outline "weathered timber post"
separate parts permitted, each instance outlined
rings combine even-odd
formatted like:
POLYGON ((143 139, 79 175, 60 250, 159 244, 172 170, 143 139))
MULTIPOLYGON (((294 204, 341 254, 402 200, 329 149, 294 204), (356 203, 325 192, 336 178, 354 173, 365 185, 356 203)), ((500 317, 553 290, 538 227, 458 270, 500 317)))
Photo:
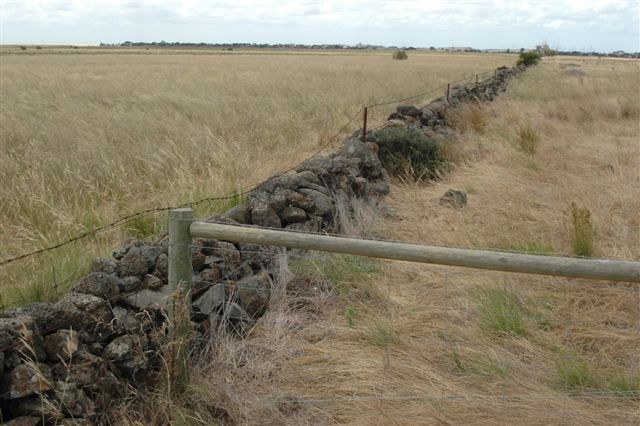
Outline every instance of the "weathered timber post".
POLYGON ((366 107, 364 107, 363 116, 363 124, 361 140, 363 143, 366 142, 367 122, 367 118, 368 108, 366 107))
POLYGON ((189 349, 191 327, 190 326, 190 297, 192 272, 191 253, 192 238, 190 232, 190 226, 194 219, 194 211, 190 208, 172 209, 169 213, 169 263, 168 277, 169 297, 167 309, 168 317, 168 329, 170 364, 170 384, 172 393, 180 393, 185 387, 187 376, 187 361, 189 349))
POLYGON ((477 91, 478 88, 478 74, 476 74, 475 79, 475 87, 477 91))
POLYGON ((450 87, 450 83, 447 84, 447 89, 446 96, 447 102, 449 99, 450 87))

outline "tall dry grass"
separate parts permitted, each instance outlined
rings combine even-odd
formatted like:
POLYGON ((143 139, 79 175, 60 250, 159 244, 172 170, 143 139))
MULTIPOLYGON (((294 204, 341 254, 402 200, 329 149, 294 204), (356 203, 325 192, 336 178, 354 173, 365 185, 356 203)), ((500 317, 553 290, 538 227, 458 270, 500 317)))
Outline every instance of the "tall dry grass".
MULTIPOLYGON (((248 342, 220 342, 223 359, 243 362, 219 362, 211 372, 215 379, 194 378, 198 396, 207 388, 220 393, 233 386, 232 396, 215 396, 226 409, 218 418, 227 423, 258 424, 465 424, 488 425, 499 423, 578 425, 635 424, 640 420, 640 290, 637 285, 469 270, 394 262, 366 266, 351 258, 320 261, 310 258, 288 262, 297 273, 307 271, 307 287, 294 281, 285 300, 289 310, 276 328, 272 315, 259 322, 248 342), (247 346, 259 346, 258 352, 247 352, 247 346), (274 341, 272 352, 261 344, 274 341)), ((583 60, 582 83, 563 71, 564 58, 555 58, 515 80, 505 94, 493 104, 484 105, 485 128, 466 128, 459 141, 465 162, 437 182, 393 185, 390 200, 395 219, 378 218, 374 229, 388 238, 442 245, 509 249, 547 254, 573 254, 571 202, 589 209, 598 232, 595 246, 599 256, 639 260, 638 120, 623 111, 633 111, 639 100, 629 95, 638 80, 638 64, 630 62, 583 60), (449 209, 437 201, 448 188, 468 189, 470 202, 464 209, 449 209), (534 153, 523 152, 517 140, 522 123, 528 123, 541 137, 534 153), (592 120, 585 122, 582 110, 589 111, 592 120)))
MULTIPOLYGON (((325 53, 314 55, 238 52, 228 55, 211 55, 206 52, 128 51, 123 55, 83 48, 68 55, 51 48, 24 54, 3 48, 0 64, 0 142, 0 259, 49 245, 141 209, 178 204, 212 195, 227 194, 255 183, 309 156, 330 138, 338 128, 366 102, 408 96, 459 77, 513 62, 513 56, 482 54, 412 54, 410 61, 393 61, 387 53, 325 53)), ((77 271, 78 259, 104 253, 125 236, 152 234, 164 226, 165 215, 148 216, 112 232, 77 244, 3 272, 3 282, 21 287, 32 282, 60 282, 61 288, 77 271), (21 275, 21 270, 32 270, 32 275, 21 275)), ((36 287, 20 293, 20 300, 53 298, 53 292, 36 287)), ((369 116, 373 123, 382 121, 394 107, 372 109, 369 116)), ((199 214, 226 207, 216 202, 200 206, 199 214)), ((1 289, 6 302, 17 291, 1 289)), ((360 125, 359 119, 347 128, 348 134, 360 125)))

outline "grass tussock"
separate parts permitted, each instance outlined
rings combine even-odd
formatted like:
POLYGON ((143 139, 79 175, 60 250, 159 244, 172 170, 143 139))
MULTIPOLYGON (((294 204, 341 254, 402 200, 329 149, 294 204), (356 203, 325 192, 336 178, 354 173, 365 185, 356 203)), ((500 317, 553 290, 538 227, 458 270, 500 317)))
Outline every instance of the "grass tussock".
POLYGON ((570 391, 583 391, 600 387, 601 384, 599 378, 597 378, 592 366, 584 359, 571 356, 566 356, 557 361, 556 365, 557 383, 561 388, 570 391))
POLYGON ((365 340, 372 345, 383 349, 399 342, 399 338, 393 328, 391 323, 383 321, 375 321, 369 328, 368 332, 365 336, 365 340))
POLYGON ((579 207, 574 201, 570 205, 570 229, 573 253, 578 256, 587 257, 592 257, 594 253, 595 227, 592 220, 591 210, 583 207, 579 207))
POLYGON ((411 127, 388 127, 377 132, 379 150, 378 155, 382 164, 391 175, 403 179, 408 179, 416 181, 437 177, 445 164, 443 159, 440 155, 436 141, 428 138, 418 129, 411 127))
POLYGON ((306 258, 302 257, 291 259, 290 265, 291 271, 295 274, 309 278, 313 280, 326 282, 338 295, 351 295, 355 292, 366 299, 377 299, 377 293, 372 283, 373 276, 380 270, 380 266, 376 261, 358 256, 346 255, 333 255, 328 254, 306 258))
POLYGON ((477 306, 477 314, 481 327, 490 334, 503 337, 509 336, 526 337, 528 333, 528 310, 523 296, 515 288, 503 286, 505 287, 476 288, 474 296, 477 306))
POLYGON ((472 131, 478 134, 484 134, 487 130, 489 119, 487 111, 480 103, 472 103, 463 105, 456 109, 451 111, 450 114, 447 118, 447 120, 451 126, 461 133, 472 131))
POLYGON ((538 131, 533 127, 531 123, 525 123, 527 124, 522 124, 518 127, 517 134, 518 145, 522 151, 530 155, 534 155, 537 152, 540 141, 540 135, 538 131))

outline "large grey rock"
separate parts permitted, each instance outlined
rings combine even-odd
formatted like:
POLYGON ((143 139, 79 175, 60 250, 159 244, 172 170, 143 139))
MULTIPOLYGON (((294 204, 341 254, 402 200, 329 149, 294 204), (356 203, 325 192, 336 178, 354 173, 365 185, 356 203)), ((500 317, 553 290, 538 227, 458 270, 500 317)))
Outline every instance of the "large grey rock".
POLYGON ((239 267, 242 261, 241 256, 236 247, 232 243, 226 242, 218 242, 215 250, 214 254, 219 256, 222 260, 224 264, 227 268, 235 268, 239 267))
POLYGON ((117 264, 111 259, 98 257, 92 262, 91 269, 92 272, 103 272, 108 274, 112 274, 116 273, 117 269, 117 264))
POLYGON ((305 188, 298 189, 301 194, 309 198, 313 201, 313 207, 310 212, 319 216, 329 215, 333 213, 333 207, 332 200, 326 195, 314 190, 305 188))
POLYGON ((37 360, 44 360, 46 356, 43 345, 43 341, 35 322, 30 316, 19 316, 14 318, 0 318, 0 347, 5 353, 5 363, 7 367, 12 367, 20 362, 22 357, 25 356, 37 360))
POLYGON ((282 221, 287 224, 302 222, 306 220, 307 216, 306 212, 302 209, 297 207, 289 206, 284 209, 280 214, 282 221))
POLYGON ((135 337, 130 335, 124 335, 116 338, 106 346, 103 353, 103 357, 108 360, 115 362, 119 362, 133 357, 136 343, 135 337))
POLYGON ((201 314, 210 315, 217 311, 224 302, 225 300, 225 292, 223 284, 216 284, 203 293, 199 298, 192 303, 192 306, 198 310, 201 314))
POLYGON ((167 280, 168 274, 168 256, 164 253, 160 253, 156 259, 155 264, 155 269, 154 274, 165 281, 167 280))
POLYGON ((91 418, 96 415, 95 404, 87 395, 87 394, 74 383, 63 381, 57 381, 54 386, 54 392, 56 399, 59 403, 65 415, 74 418, 91 418))
POLYGON ((270 279, 268 273, 264 271, 253 276, 240 279, 236 282, 236 286, 239 296, 239 305, 250 315, 255 318, 263 314, 266 310, 268 306, 270 293, 270 279))
POLYGON ((56 324, 57 322, 55 318, 56 314, 53 303, 33 302, 5 312, 4 316, 8 318, 30 317, 34 322, 38 329, 43 329, 47 327, 47 325, 56 324))
POLYGON ((116 275, 103 272, 92 272, 78 281, 75 286, 74 291, 81 293, 94 295, 103 298, 108 299, 118 294, 122 285, 121 280, 116 275))
POLYGON ((243 322, 251 322, 252 320, 251 316, 241 307, 236 303, 234 302, 227 305, 226 304, 225 315, 227 318, 243 322))
POLYGON ((140 323, 133 312, 120 306, 114 306, 112 309, 114 317, 116 321, 116 325, 120 327, 125 331, 129 333, 139 331, 141 327, 140 323))
POLYGON ((467 196, 466 192, 450 189, 440 198, 440 204, 456 208, 461 208, 465 206, 467 202, 467 196))
POLYGON ((414 106, 410 105, 401 105, 396 108, 398 113, 402 114, 402 115, 416 118, 420 118, 422 115, 422 111, 414 106))
POLYGON ((231 208, 225 212, 222 216, 225 218, 230 219, 234 221, 242 224, 246 224, 250 223, 250 213, 246 205, 239 205, 231 208))
POLYGON ((145 335, 126 335, 115 338, 104 350, 103 355, 104 358, 113 362, 123 376, 129 379, 134 379, 138 373, 150 369, 149 360, 146 354, 146 348, 148 341, 145 335))
POLYGON ((79 345, 79 340, 78 333, 70 329, 62 329, 64 330, 59 330, 52 334, 44 337, 44 346, 48 359, 54 362, 62 361, 69 362, 72 356, 78 351, 79 345))
MULTIPOLYGON (((193 276, 192 280, 193 292, 198 292, 202 289, 220 281, 222 276, 220 268, 214 264, 210 264, 211 268, 206 268, 201 271, 196 275, 193 276)), ((209 258, 213 258, 212 256, 209 258)))
POLYGON ((22 364, 15 367, 8 375, 8 383, 3 391, 3 399, 16 399, 38 394, 41 392, 46 392, 52 388, 52 379, 51 369, 45 364, 30 365, 26 364, 22 364))
POLYGON ((165 308, 171 296, 172 296, 168 288, 166 286, 160 291, 148 289, 144 289, 128 295, 121 300, 128 305, 140 309, 146 309, 159 310, 165 308))
POLYGON ((154 290, 159 290, 164 284, 164 283, 161 279, 154 275, 150 274, 146 274, 143 280, 142 281, 142 286, 149 289, 154 290))
POLYGON ((192 269, 194 272, 198 272, 204 268, 205 264, 206 256, 201 249, 197 248, 193 248, 192 250, 191 257, 192 269))
POLYGON ((281 228, 282 226, 280 219, 277 214, 275 210, 266 203, 260 203, 252 207, 251 214, 251 223, 257 225, 264 227, 273 228, 281 228))
POLYGON ((131 292, 137 290, 141 288, 142 282, 140 278, 136 276, 128 276, 124 278, 123 278, 121 283, 122 285, 122 292, 131 292))
POLYGON ((163 250, 161 246, 157 245, 150 245, 138 240, 134 240, 123 247, 112 252, 113 256, 117 261, 118 274, 122 277, 131 275, 141 277, 147 273, 151 272, 155 264, 156 259, 163 250))
POLYGON ((302 222, 290 224, 285 227, 286 230, 301 232, 316 233, 320 231, 322 226, 322 219, 316 216, 311 216, 309 220, 302 222))

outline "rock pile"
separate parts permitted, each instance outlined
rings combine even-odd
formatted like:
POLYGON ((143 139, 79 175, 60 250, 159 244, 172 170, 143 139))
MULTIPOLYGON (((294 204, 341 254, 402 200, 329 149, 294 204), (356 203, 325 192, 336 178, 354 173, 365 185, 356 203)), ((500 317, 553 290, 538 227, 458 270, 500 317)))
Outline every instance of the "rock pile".
MULTIPOLYGON (((152 242, 134 240, 113 251, 111 259, 99 258, 93 262, 90 272, 76 283, 72 291, 54 303, 32 303, 4 313, 0 318, 0 420, 15 425, 58 424, 94 424, 115 400, 140 387, 156 383, 163 369, 162 354, 165 318, 162 307, 168 297, 168 240, 166 236, 152 242)), ((378 199, 389 193, 389 178, 378 157, 375 133, 370 133, 364 143, 355 138, 348 139, 338 151, 328 156, 311 158, 292 172, 271 178, 248 194, 246 202, 211 220, 307 232, 333 231, 337 229, 336 200, 345 196, 378 199)), ((193 284, 191 317, 195 329, 204 334, 218 317, 233 323, 251 322, 263 314, 269 305, 271 284, 277 271, 274 251, 265 247, 212 240, 195 240, 192 249, 193 284)), ((519 69, 499 69, 496 77, 480 84, 477 89, 454 88, 448 101, 442 98, 421 109, 409 106, 399 107, 392 119, 420 128, 444 129, 444 111, 466 100, 490 100, 519 69)))
POLYGON ((448 100, 446 96, 437 99, 420 109, 414 106, 406 105, 398 106, 396 112, 389 116, 387 126, 401 126, 410 125, 423 130, 427 136, 440 135, 446 137, 450 137, 452 133, 447 124, 447 111, 466 102, 481 102, 492 101, 501 92, 505 91, 509 79, 525 70, 525 64, 513 68, 503 67, 496 69, 494 76, 478 82, 466 85, 452 86, 450 90, 448 100))
MULTIPOLYGON (((167 296, 168 266, 168 240, 166 236, 154 242, 132 241, 113 251, 111 259, 99 258, 94 261, 89 274, 81 278, 70 292, 54 303, 32 303, 5 313, 0 320, 0 405, 3 420, 18 419, 25 424, 39 424, 44 417, 48 423, 58 423, 65 418, 84 419, 90 425, 106 409, 110 401, 126 395, 131 387, 155 383, 162 369, 161 354, 164 317, 161 309, 167 296)), ((234 207, 219 217, 210 219, 308 232, 331 231, 335 228, 336 193, 342 192, 354 197, 382 197, 389 192, 388 179, 372 144, 352 139, 345 142, 338 152, 304 162, 296 171, 272 178, 248 194, 245 204, 234 207)), ((193 287, 192 319, 197 330, 206 331, 211 317, 223 317, 233 322, 249 322, 261 316, 268 307, 271 283, 275 272, 274 251, 263 247, 212 240, 195 240, 192 249, 193 287)))

